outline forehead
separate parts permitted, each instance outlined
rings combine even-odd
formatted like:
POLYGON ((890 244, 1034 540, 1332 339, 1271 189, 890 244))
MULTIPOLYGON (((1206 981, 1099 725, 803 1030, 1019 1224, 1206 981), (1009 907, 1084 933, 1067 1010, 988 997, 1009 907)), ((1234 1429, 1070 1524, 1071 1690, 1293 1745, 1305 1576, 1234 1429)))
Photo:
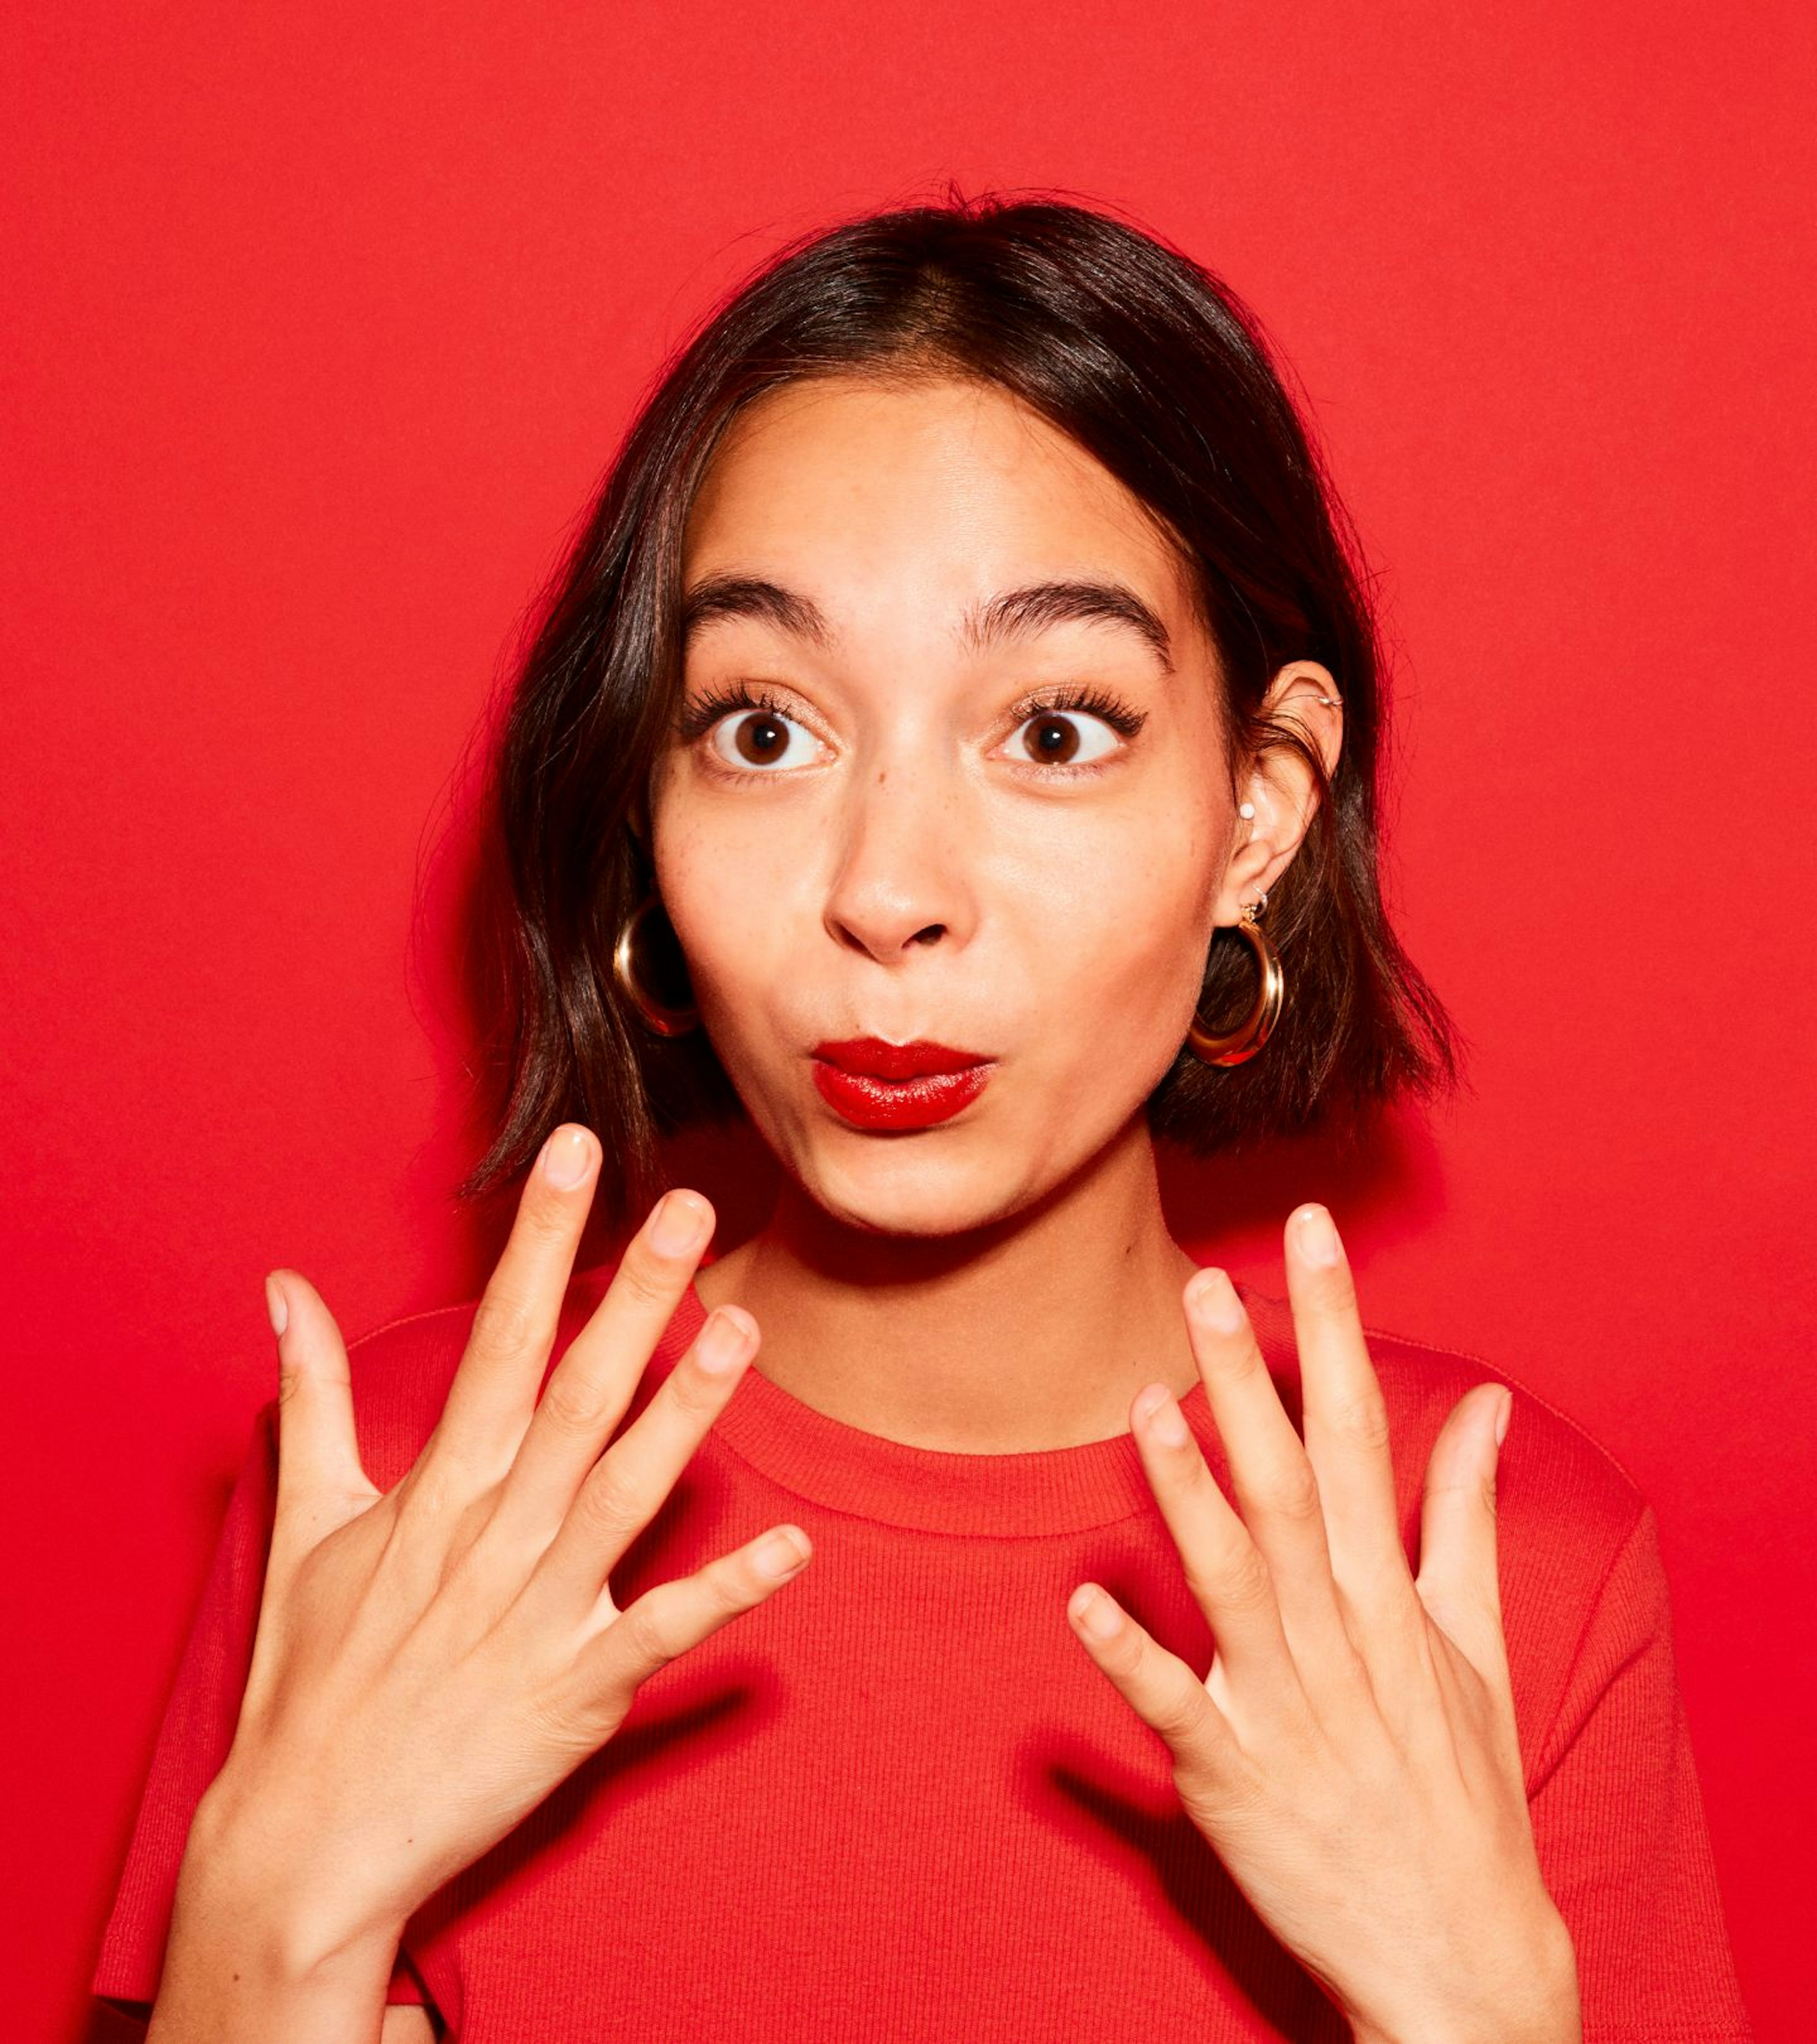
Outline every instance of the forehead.
POLYGON ((1184 565, 1159 520, 1094 457, 1025 403, 995 386, 949 377, 889 378, 846 375, 798 380, 766 394, 736 417, 716 451, 689 514, 683 547, 687 582, 731 569, 812 579, 827 597, 842 589, 912 585, 923 597, 963 601, 1032 577, 1111 572, 1131 582, 1158 609, 1177 615, 1188 602, 1184 565))

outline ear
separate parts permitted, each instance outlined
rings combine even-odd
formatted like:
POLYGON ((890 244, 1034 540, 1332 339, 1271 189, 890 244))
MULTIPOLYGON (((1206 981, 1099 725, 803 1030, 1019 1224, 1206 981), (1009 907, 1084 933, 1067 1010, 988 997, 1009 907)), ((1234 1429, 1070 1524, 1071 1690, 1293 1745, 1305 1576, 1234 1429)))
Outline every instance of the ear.
MULTIPOLYGON (((1233 847, 1214 919, 1220 925, 1235 924, 1245 905, 1273 889, 1298 851, 1312 819, 1319 797, 1312 775, 1304 762, 1293 752, 1277 750, 1258 757, 1237 784, 1237 801, 1251 805, 1254 816, 1232 818, 1233 847)), ((1340 703, 1319 698, 1336 698, 1339 693, 1328 669, 1313 661, 1296 661, 1279 670, 1262 705, 1262 713, 1277 724, 1295 724, 1322 758, 1327 778, 1335 774, 1342 742, 1343 710, 1340 703)))

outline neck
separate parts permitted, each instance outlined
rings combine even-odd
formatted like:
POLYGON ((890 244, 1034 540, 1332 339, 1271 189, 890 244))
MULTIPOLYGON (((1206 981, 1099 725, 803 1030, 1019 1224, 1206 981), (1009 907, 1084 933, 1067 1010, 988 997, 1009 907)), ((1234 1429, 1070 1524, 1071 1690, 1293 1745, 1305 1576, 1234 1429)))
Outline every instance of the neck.
POLYGON ((1074 1446, 1128 1431, 1130 1400, 1144 1384, 1158 1380, 1181 1396, 1198 1380, 1180 1296, 1197 1263, 1171 1239, 1162 1214, 1152 1139, 1142 1116, 1064 1185, 1008 1220, 955 1235, 912 1236, 855 1228, 830 1215, 790 1179, 763 1231, 698 1273, 696 1288, 708 1309, 726 1302, 747 1307, 763 1332, 753 1368, 811 1407, 847 1424, 908 1445, 964 1453, 1015 1453, 1074 1446))

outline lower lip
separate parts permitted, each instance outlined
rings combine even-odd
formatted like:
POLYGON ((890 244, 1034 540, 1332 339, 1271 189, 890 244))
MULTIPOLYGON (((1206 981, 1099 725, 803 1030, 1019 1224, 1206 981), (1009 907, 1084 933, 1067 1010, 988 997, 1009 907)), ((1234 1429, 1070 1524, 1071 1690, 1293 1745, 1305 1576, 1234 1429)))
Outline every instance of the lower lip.
POLYGON ((818 1058, 813 1061, 815 1083, 824 1101, 853 1125, 874 1130, 913 1130, 934 1125, 955 1116, 979 1096, 988 1081, 992 1066, 988 1062, 955 1072, 896 1081, 847 1072, 818 1058))

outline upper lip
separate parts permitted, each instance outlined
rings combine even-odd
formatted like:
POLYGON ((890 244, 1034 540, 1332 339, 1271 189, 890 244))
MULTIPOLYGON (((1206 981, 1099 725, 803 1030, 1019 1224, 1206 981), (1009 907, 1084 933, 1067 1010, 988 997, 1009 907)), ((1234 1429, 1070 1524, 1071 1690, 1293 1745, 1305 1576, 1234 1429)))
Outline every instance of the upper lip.
POLYGON ((875 1037, 823 1042, 815 1046, 814 1055, 846 1071, 886 1078, 898 1079, 958 1070, 988 1061, 986 1054, 958 1049, 923 1039, 898 1046, 875 1037))

